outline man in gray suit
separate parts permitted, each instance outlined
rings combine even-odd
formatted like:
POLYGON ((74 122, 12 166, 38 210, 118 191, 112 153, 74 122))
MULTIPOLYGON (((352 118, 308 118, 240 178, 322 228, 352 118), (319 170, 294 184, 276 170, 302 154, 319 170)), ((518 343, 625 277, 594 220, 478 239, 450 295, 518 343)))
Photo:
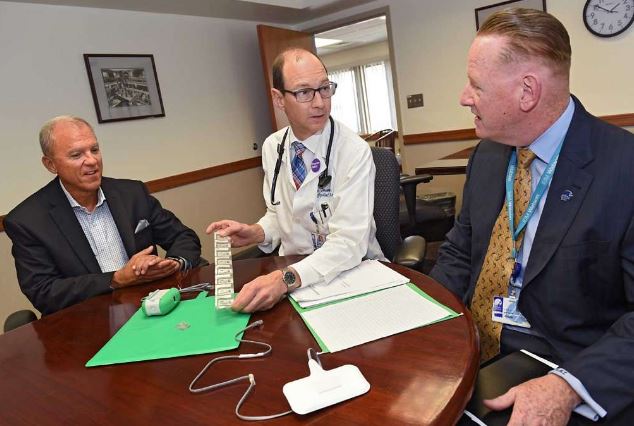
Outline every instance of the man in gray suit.
POLYGON ((438 261, 431 275, 469 304, 480 331, 482 355, 490 348, 506 353, 526 348, 558 363, 560 367, 546 375, 523 383, 485 404, 497 411, 514 405, 510 424, 565 424, 570 420, 585 422, 573 410, 591 419, 617 423, 625 421, 634 401, 634 232, 634 135, 591 116, 569 91, 570 43, 566 30, 558 20, 545 12, 523 9, 511 9, 494 14, 482 25, 470 49, 467 68, 468 82, 459 101, 475 115, 476 133, 481 139, 469 162, 462 210, 439 253, 438 261), (526 212, 518 212, 518 186, 529 189, 526 212), (502 325, 492 308, 503 304, 502 325), (518 164, 518 157, 530 156, 524 166, 518 164), (515 182, 520 173, 525 173, 524 182, 515 182))

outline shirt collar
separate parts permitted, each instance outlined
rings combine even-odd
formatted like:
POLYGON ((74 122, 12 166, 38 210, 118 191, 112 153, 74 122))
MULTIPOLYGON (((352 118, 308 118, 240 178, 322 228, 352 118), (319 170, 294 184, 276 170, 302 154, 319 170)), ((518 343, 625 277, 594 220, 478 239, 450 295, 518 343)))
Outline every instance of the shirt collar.
MULTIPOLYGON (((80 208, 87 211, 87 209, 79 204, 67 190, 60 179, 59 182, 62 189, 70 204, 72 208, 80 208)), ((100 186, 97 194, 98 196, 97 203, 95 208, 101 207, 106 198, 100 186)))
POLYGON ((529 147, 541 161, 548 164, 551 160, 557 148, 565 136, 569 128, 574 113, 575 107, 574 101, 570 98, 568 105, 562 114, 545 132, 529 145, 529 147))
POLYGON ((328 120, 324 128, 302 141, 295 137, 293 133, 292 128, 290 128, 289 133, 289 148, 291 147, 290 143, 297 141, 301 142, 308 150, 315 154, 320 156, 325 157, 325 151, 327 148, 328 141, 330 133, 330 120, 328 120))

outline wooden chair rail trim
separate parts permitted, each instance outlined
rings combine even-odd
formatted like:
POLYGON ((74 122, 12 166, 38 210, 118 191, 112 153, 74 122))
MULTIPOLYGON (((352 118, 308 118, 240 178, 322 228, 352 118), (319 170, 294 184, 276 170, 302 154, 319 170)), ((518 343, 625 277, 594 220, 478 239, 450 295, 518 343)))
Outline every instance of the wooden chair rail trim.
MULTIPOLYGON (((151 193, 159 192, 197 182, 238 172, 262 166, 262 161, 261 156, 256 157, 250 158, 207 168, 184 173, 154 180, 147 181, 146 185, 151 193)), ((4 227, 3 223, 5 215, 0 215, 0 232, 4 232, 4 227)))
MULTIPOLYGON (((145 183, 151 193, 158 192, 201 181, 261 166, 261 156, 251 158, 185 173, 149 181, 145 183)), ((450 141, 468 140, 477 139, 474 128, 462 129, 404 135, 404 145, 410 145, 450 141)), ((621 127, 634 126, 634 113, 601 116, 601 119, 611 124, 621 127)), ((0 232, 4 232, 3 222, 5 215, 0 215, 0 232)))
MULTIPOLYGON (((410 145, 441 142, 467 140, 477 139, 474 128, 468 128, 466 129, 461 129, 404 135, 404 145, 410 145)), ((598 117, 611 124, 621 127, 634 126, 634 113, 628 113, 624 114, 609 115, 598 117)))
POLYGON ((460 129, 443 131, 431 132, 416 134, 404 135, 403 140, 405 145, 412 145, 426 143, 466 140, 477 139, 474 128, 468 128, 466 129, 460 129))

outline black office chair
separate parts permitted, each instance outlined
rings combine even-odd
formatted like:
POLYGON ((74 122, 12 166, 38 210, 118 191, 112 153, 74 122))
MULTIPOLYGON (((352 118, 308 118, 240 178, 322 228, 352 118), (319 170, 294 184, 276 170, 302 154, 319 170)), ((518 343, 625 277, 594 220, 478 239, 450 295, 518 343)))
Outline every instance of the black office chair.
POLYGON ((9 315, 5 320, 3 330, 5 333, 23 325, 25 325, 38 319, 35 313, 29 310, 19 310, 9 315))
POLYGON ((401 185, 405 192, 410 192, 409 188, 413 187, 415 192, 415 184, 422 182, 428 182, 432 177, 428 175, 412 176, 403 181, 400 175, 400 167, 393 152, 387 149, 373 146, 371 150, 376 169, 374 207, 374 217, 376 225, 376 236, 384 255, 394 263, 409 267, 421 271, 426 251, 426 241, 422 236, 412 235, 404 239, 402 237, 399 224, 399 202, 401 185))
MULTIPOLYGON (((415 185, 414 184, 410 194, 404 194, 405 196, 401 203, 399 218, 402 236, 417 235, 423 236, 429 242, 444 241, 446 235, 453 226, 455 218, 455 195, 451 194, 447 194, 447 199, 442 201, 444 205, 439 205, 435 202, 426 200, 416 197, 415 185)), ((410 178, 409 176, 401 179, 406 180, 410 178)))

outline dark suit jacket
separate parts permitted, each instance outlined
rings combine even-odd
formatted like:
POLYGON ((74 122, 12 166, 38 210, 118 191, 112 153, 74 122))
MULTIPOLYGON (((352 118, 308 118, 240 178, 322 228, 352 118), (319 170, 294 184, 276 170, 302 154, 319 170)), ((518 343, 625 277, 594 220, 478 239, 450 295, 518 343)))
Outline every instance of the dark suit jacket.
MULTIPOLYGON (((562 149, 536 233, 529 260, 525 270, 524 286, 519 301, 519 308, 534 328, 542 333, 550 346, 552 358, 581 381, 594 399, 607 410, 609 419, 634 401, 634 134, 601 121, 589 114, 575 97, 576 109, 562 149), (561 196, 564 190, 572 191, 573 197, 565 202, 561 196)), ((493 225, 503 205, 505 175, 512 148, 483 139, 472 155, 468 168, 461 213, 440 250, 437 264, 430 274, 469 304, 486 253, 493 225)))
MULTIPOLYGON (((44 187, 21 203, 6 216, 4 223, 6 232, 13 242, 12 253, 14 257, 19 283, 23 293, 42 314, 48 314, 91 297, 111 291, 112 272, 102 273, 87 239, 59 183, 59 179, 55 178, 44 187)), ((107 178, 103 177, 101 186, 129 258, 148 246, 158 244, 167 251, 167 256, 183 257, 197 266, 200 256, 200 242, 195 232, 185 226, 170 212, 162 208, 158 200, 151 196, 142 182, 107 178), (135 235, 137 223, 145 218, 151 225, 135 235)))

